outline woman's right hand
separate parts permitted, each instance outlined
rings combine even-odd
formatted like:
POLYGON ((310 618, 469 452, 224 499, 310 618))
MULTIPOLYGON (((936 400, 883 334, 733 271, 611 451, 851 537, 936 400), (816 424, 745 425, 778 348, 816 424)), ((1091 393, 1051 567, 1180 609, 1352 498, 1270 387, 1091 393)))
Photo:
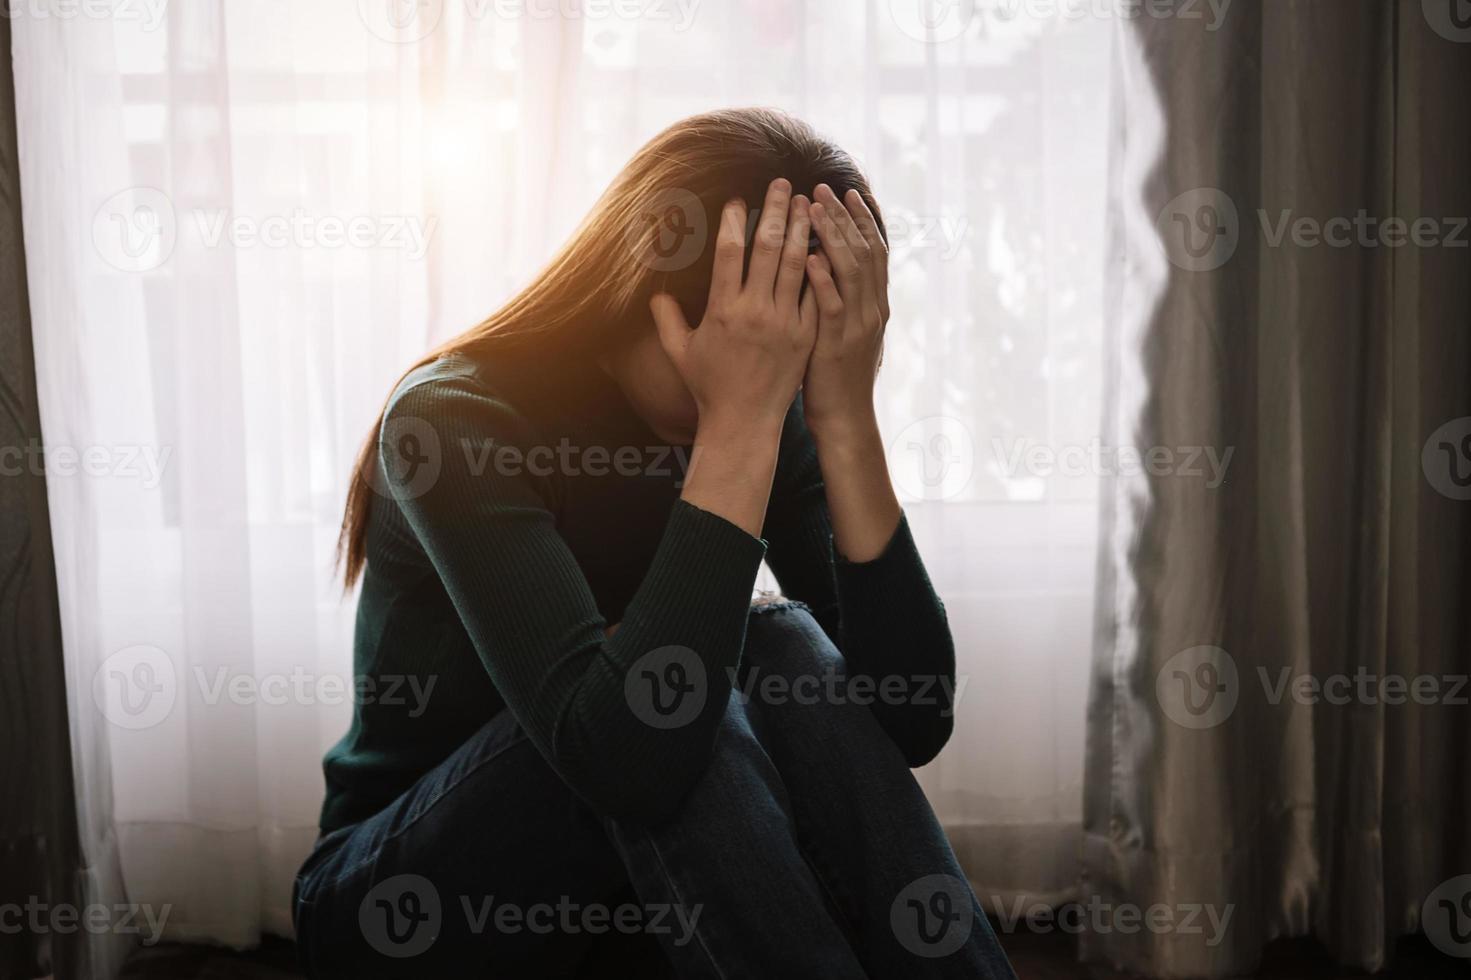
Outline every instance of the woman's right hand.
POLYGON ((769 186, 755 236, 749 268, 742 282, 747 210, 743 200, 731 200, 722 211, 707 307, 698 328, 690 328, 676 300, 666 293, 653 296, 650 306, 662 344, 691 392, 699 409, 701 428, 725 423, 760 427, 763 422, 781 423, 801 384, 818 333, 815 305, 800 300, 811 230, 808 199, 799 195, 793 198, 791 183, 780 177, 769 186))

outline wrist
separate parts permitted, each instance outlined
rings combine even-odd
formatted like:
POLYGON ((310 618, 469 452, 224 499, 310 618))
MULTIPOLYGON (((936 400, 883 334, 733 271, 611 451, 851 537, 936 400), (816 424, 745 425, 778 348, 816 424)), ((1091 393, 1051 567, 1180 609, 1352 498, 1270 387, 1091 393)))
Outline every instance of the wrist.
POLYGON ((806 414, 804 420, 820 453, 824 445, 834 449, 862 446, 883 445, 876 412, 870 404, 861 408, 844 412, 818 415, 806 414))
POLYGON ((695 440, 697 444, 750 446, 770 442, 774 444, 779 441, 784 421, 784 415, 726 412, 702 412, 697 423, 695 440))

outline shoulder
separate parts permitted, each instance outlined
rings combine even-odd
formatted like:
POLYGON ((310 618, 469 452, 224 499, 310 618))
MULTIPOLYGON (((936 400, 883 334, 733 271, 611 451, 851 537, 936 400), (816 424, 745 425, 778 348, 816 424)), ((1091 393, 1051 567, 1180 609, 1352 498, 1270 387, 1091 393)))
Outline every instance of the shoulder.
POLYGON ((522 401, 511 390, 473 360, 460 354, 448 354, 416 367, 403 377, 390 395, 384 414, 384 427, 379 437, 387 436, 391 426, 403 427, 423 422, 442 435, 489 427, 498 430, 522 431, 530 428, 531 420, 518 404, 522 401))
POLYGON ((550 500, 556 497, 545 476, 531 473, 518 463, 546 441, 534 419, 520 409, 520 399, 498 384, 472 360, 452 354, 415 368, 396 386, 387 403, 378 435, 379 466, 390 495, 402 501, 424 498, 421 507, 438 500, 506 495, 523 483, 539 497, 550 500))

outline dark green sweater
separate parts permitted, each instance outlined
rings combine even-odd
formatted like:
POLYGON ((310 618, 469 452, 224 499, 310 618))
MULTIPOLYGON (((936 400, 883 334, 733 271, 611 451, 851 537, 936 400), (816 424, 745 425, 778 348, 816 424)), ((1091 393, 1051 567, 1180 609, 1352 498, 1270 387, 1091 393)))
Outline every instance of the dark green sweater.
POLYGON ((368 817, 389 803, 497 714, 507 708, 567 784, 602 813, 651 821, 672 812, 704 768, 741 653, 754 579, 764 556, 788 598, 803 601, 841 649, 854 675, 942 678, 925 705, 874 701, 877 718, 912 766, 931 760, 950 735, 955 656, 945 616, 903 520, 882 556, 860 565, 835 557, 821 473, 798 401, 786 419, 763 541, 678 498, 689 447, 667 447, 633 411, 614 382, 590 363, 551 372, 522 363, 491 366, 455 354, 409 373, 390 398, 380 437, 380 462, 356 623, 354 666, 358 687, 352 728, 324 759, 327 793, 320 823, 324 832, 368 817), (701 659, 707 688, 703 712, 689 723, 667 730, 645 723, 625 695, 625 677, 639 657, 664 647, 685 647, 701 659), (604 626, 622 622, 610 639, 604 626))

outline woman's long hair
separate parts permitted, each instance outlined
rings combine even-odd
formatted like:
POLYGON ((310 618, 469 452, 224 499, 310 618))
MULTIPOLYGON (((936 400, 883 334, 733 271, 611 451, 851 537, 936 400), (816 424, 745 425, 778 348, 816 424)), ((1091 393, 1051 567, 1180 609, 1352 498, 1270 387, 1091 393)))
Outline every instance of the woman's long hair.
MULTIPOLYGON (((647 302, 660 291, 677 297, 691 325, 701 320, 708 292, 720 211, 728 200, 743 198, 754 218, 770 182, 781 175, 791 181, 795 192, 810 195, 817 184, 827 182, 839 196, 856 187, 883 228, 880 213, 865 177, 849 155, 796 118, 772 109, 744 108, 708 112, 676 122, 643 146, 620 172, 564 247, 530 283, 491 316, 424 355, 407 373, 442 356, 456 352, 474 359, 533 352, 543 363, 570 356, 595 356, 651 322, 647 302)), ((375 494, 370 476, 378 464, 377 439, 382 413, 359 453, 351 479, 338 544, 338 560, 350 588, 365 566, 368 522, 375 494)))

